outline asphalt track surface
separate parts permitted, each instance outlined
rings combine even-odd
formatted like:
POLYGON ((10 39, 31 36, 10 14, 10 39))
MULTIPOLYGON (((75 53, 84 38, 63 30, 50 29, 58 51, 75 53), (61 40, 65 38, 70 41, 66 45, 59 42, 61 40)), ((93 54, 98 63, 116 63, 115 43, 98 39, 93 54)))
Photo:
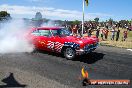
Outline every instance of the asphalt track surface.
POLYGON ((0 84, 0 88, 9 87, 25 87, 38 88, 65 88, 97 88, 132 88, 132 86, 131 85, 125 86, 85 86, 87 87, 82 86, 81 71, 82 67, 85 67, 89 74, 89 78, 92 79, 127 79, 132 80, 132 52, 125 49, 111 47, 101 46, 92 53, 87 55, 79 56, 75 60, 71 61, 72 60, 67 60, 60 55, 59 54, 51 53, 40 51, 36 53, 31 54, 25 53, 5 54, 0 54, 0 80, 1 80, 0 84), (2 80, 6 79, 9 81, 4 81, 2 80), (8 78, 9 75, 12 76, 8 78), (10 83, 12 82, 10 81, 14 82, 16 83, 10 83), (44 83, 48 82, 47 83, 47 84, 44 83), (19 84, 24 84, 22 85, 19 84))

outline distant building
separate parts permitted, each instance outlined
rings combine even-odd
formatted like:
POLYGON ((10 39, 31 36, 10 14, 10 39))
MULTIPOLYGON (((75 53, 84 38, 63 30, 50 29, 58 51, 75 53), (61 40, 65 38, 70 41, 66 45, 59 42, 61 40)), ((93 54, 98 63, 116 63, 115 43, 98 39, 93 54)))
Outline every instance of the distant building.
POLYGON ((37 20, 41 20, 42 18, 42 14, 39 12, 37 12, 35 16, 36 21, 37 20))
POLYGON ((33 17, 32 20, 32 24, 36 27, 40 27, 43 22, 42 14, 39 12, 37 12, 34 19, 33 17))
POLYGON ((53 27, 53 25, 56 26, 61 26, 65 24, 65 21, 57 20, 52 20, 44 18, 43 17, 41 13, 39 12, 38 11, 35 15, 35 17, 31 19, 25 18, 22 19, 25 21, 25 24, 33 27, 40 27, 44 25, 42 24, 47 25, 52 24, 53 27))

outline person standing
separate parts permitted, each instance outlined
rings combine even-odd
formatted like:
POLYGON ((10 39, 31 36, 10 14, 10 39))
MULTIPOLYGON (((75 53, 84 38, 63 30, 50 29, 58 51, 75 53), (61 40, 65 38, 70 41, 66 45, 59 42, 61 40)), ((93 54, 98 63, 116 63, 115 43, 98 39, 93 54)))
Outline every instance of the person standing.
POLYGON ((80 23, 78 30, 79 36, 82 36, 82 30, 81 25, 80 23))
POLYGON ((112 32, 111 35, 111 40, 114 40, 116 30, 115 32, 115 28, 113 28, 111 32, 112 32))
POLYGON ((118 28, 116 35, 116 41, 118 41, 120 34, 120 30, 118 28))
POLYGON ((103 42, 104 38, 103 40, 104 31, 105 30, 101 29, 100 32, 102 40, 103 42))
POLYGON ((123 34, 123 40, 125 41, 127 37, 128 34, 127 31, 124 31, 123 34))
POLYGON ((88 29, 88 37, 91 37, 92 33, 92 29, 90 29, 92 28, 88 29))
POLYGON ((74 37, 75 36, 77 35, 77 29, 78 31, 77 26, 78 25, 74 25, 72 29, 74 37))
POLYGON ((108 37, 108 33, 109 33, 108 29, 105 29, 105 39, 109 38, 108 37))
POLYGON ((101 28, 97 28, 96 32, 96 36, 98 39, 99 35, 99 31, 101 31, 99 29, 101 28))

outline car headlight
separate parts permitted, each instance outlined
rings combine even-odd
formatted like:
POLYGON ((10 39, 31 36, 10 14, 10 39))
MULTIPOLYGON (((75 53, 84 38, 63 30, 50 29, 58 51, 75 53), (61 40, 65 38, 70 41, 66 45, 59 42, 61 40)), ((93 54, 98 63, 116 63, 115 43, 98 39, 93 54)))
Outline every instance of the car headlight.
POLYGON ((78 44, 76 47, 76 49, 80 49, 80 45, 78 44))
POLYGON ((84 43, 81 41, 79 41, 79 43, 84 43))
POLYGON ((89 48, 89 44, 88 44, 84 46, 84 50, 88 50, 89 48))

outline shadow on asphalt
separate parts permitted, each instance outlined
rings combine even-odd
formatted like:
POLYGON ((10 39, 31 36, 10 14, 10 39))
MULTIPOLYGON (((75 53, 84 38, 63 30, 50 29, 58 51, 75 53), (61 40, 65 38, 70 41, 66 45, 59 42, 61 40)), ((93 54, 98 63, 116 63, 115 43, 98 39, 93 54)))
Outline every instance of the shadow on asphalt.
POLYGON ((53 56, 65 58, 64 57, 62 54, 53 52, 50 52, 42 50, 38 50, 34 52, 31 54, 40 53, 45 54, 53 56))
POLYGON ((103 58, 105 54, 101 53, 94 52, 84 55, 79 56, 73 61, 78 61, 83 62, 89 64, 93 64, 98 61, 103 59, 103 58))
MULTIPOLYGON (((92 52, 84 55, 77 56, 74 60, 71 61, 78 61, 83 62, 89 64, 93 64, 98 61, 102 59, 103 59, 103 58, 105 54, 96 52, 92 52)), ((52 54, 50 51, 50 53, 46 51, 42 51, 40 50, 36 52, 38 52, 44 54, 52 55, 53 56, 65 58, 62 54, 60 54, 52 52, 52 54)))
POLYGON ((5 82, 5 85, 0 85, 0 88, 10 88, 8 87, 15 88, 13 87, 19 88, 17 87, 22 88, 26 87, 26 85, 23 85, 18 82, 17 81, 14 77, 14 74, 13 73, 9 73, 11 74, 7 77, 1 80, 4 84, 5 82))

